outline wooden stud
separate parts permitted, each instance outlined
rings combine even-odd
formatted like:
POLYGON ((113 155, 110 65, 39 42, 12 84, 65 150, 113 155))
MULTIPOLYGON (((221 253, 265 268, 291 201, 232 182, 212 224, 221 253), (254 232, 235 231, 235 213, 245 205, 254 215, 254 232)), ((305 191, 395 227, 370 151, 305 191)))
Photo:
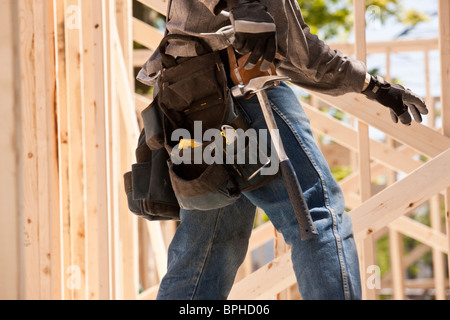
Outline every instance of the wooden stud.
POLYGON ((69 186, 70 202, 69 206, 70 210, 70 229, 72 258, 70 267, 72 271, 71 276, 76 279, 76 284, 72 288, 73 299, 86 300, 86 215, 87 215, 85 198, 86 172, 86 162, 84 125, 85 117, 85 106, 83 97, 84 93, 84 76, 82 68, 83 62, 83 53, 81 15, 81 4, 80 0, 64 0, 65 7, 66 19, 65 29, 66 35, 65 39, 66 53, 67 84, 68 92, 67 100, 69 132, 69 186))
POLYGON ((37 153, 36 130, 36 103, 35 99, 36 95, 35 78, 31 75, 35 74, 34 47, 34 22, 33 1, 21 0, 19 3, 20 24, 21 60, 22 96, 23 110, 20 121, 23 125, 21 135, 24 155, 23 160, 23 194, 27 195, 20 204, 20 210, 24 215, 25 223, 24 227, 25 235, 24 243, 25 267, 25 299, 40 299, 39 240, 39 202, 37 190, 38 190, 38 174, 36 169, 38 164, 37 153))
MULTIPOLYGON (((368 200, 372 195, 372 183, 370 167, 370 161, 369 126, 361 120, 357 122, 358 130, 358 163, 360 183, 360 197, 362 202, 368 200)), ((364 250, 359 250, 363 295, 363 299, 372 300, 376 299, 376 291, 367 285, 367 271, 371 266, 375 264, 375 247, 373 235, 371 235, 362 241, 364 242, 359 244, 359 248, 364 250)), ((366 0, 353 0, 354 13, 355 45, 356 59, 366 63, 366 23, 365 19, 366 9, 366 0)))
MULTIPOLYGON (((445 259, 444 254, 433 248, 432 253, 433 269, 435 293, 436 300, 446 300, 446 282, 445 259)), ((425 67, 426 95, 425 100, 429 109, 428 120, 428 126, 431 128, 435 128, 436 124, 436 112, 431 91, 431 76, 429 50, 425 50, 424 53, 425 67)), ((441 206, 440 208, 441 199, 440 195, 435 195, 430 199, 429 208, 430 222, 432 227, 436 230, 441 231, 442 227, 441 214, 441 206)))
MULTIPOLYGON (((443 134, 448 137, 450 137, 450 91, 447 89, 450 88, 450 12, 450 2, 447 0, 438 0, 439 24, 439 48, 440 54, 441 76, 441 100, 442 122, 443 134)), ((450 243, 450 188, 445 189, 445 198, 446 226, 448 239, 448 243, 450 243)), ((449 264, 450 262, 450 255, 448 255, 449 264)))
POLYGON ((108 36, 108 28, 106 15, 107 9, 105 0, 91 1, 91 6, 93 14, 93 33, 94 57, 95 61, 94 66, 94 82, 96 86, 95 95, 95 124, 96 132, 95 136, 96 150, 96 166, 97 170, 96 174, 97 184, 97 206, 98 230, 97 237, 99 278, 98 283, 99 289, 99 299, 106 300, 112 299, 112 264, 111 241, 111 222, 110 213, 111 209, 110 176, 110 171, 111 161, 109 156, 110 148, 110 132, 111 128, 109 122, 109 103, 112 98, 109 83, 110 79, 109 66, 111 62, 110 56, 108 36))
POLYGON ((53 5, 51 1, 38 0, 33 2, 35 39, 34 44, 35 73, 36 103, 36 120, 37 130, 36 134, 37 142, 39 218, 39 249, 40 287, 41 299, 58 299, 60 295, 60 287, 61 271, 59 267, 60 254, 59 233, 59 191, 56 140, 57 142, 55 105, 55 88, 56 84, 55 71, 55 53, 54 44, 53 5))
POLYGON ((69 189, 69 135, 67 100, 68 91, 67 87, 66 64, 65 29, 64 30, 65 18, 65 10, 63 1, 54 0, 53 2, 55 9, 55 21, 56 31, 55 35, 56 73, 56 103, 58 142, 58 156, 59 178, 60 217, 61 221, 60 228, 61 255, 62 290, 61 299, 72 299, 72 292, 69 288, 68 275, 70 271, 71 262, 70 229, 70 210, 69 206, 70 202, 69 189))
POLYGON ((447 236, 443 233, 427 226, 410 218, 404 216, 397 219, 390 224, 391 228, 406 235, 416 239, 421 242, 433 248, 442 253, 449 253, 449 248, 448 244, 445 240, 447 236))
MULTIPOLYGON (((388 232, 389 238, 390 264, 393 276, 393 300, 405 300, 405 279, 404 275, 405 271, 403 261, 403 236, 398 232, 390 228, 388 232)), ((386 50, 386 71, 385 78, 387 82, 392 82, 391 71, 391 53, 389 49, 386 50)), ((387 185, 391 185, 397 181, 397 172, 391 169, 387 174, 387 185)), ((388 136, 386 138, 386 145, 394 147, 396 143, 392 137, 388 136)))
POLYGON ((390 259, 390 263, 393 276, 393 300, 405 300, 405 282, 404 275, 405 271, 403 261, 403 235, 390 227, 389 234, 389 241, 390 259))
POLYGON ((99 67, 102 63, 98 58, 99 44, 95 38, 96 28, 98 24, 99 14, 94 9, 92 2, 82 2, 83 48, 83 62, 84 92, 83 96, 85 108, 84 126, 86 162, 86 209, 87 213, 86 218, 86 242, 87 248, 86 253, 87 277, 86 275, 87 296, 86 298, 90 300, 96 300, 100 298, 100 288, 99 284, 101 271, 99 266, 101 258, 98 240, 99 236, 98 187, 98 170, 97 166, 98 146, 96 139, 97 134, 96 109, 102 106, 97 107, 96 92, 102 92, 101 83, 96 83, 96 72, 99 72, 99 67))
POLYGON ((0 74, 0 95, 2 99, 2 106, 0 110, 0 127, 1 131, 0 146, 2 153, 0 160, 0 208, 0 241, 3 245, 0 253, 0 300, 15 300, 24 298, 24 278, 23 267, 24 251, 23 240, 24 220, 20 213, 20 202, 24 196, 22 179, 23 177, 22 168, 24 152, 21 142, 22 123, 20 119, 23 106, 21 101, 22 89, 20 80, 15 73, 21 73, 19 30, 19 8, 17 0, 0 1, 0 40, 2 44, 0 48, 0 57, 4 64, 3 70, 0 74))

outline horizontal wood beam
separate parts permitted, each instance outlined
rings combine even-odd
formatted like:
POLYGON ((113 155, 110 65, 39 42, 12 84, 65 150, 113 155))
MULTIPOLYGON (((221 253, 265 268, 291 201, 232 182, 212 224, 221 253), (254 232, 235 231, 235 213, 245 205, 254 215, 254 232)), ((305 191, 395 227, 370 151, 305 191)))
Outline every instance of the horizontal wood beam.
POLYGON ((263 224, 257 228, 253 230, 251 238, 250 238, 248 250, 249 252, 263 245, 274 238, 274 227, 273 225, 270 221, 263 224))
MULTIPOLYGON (((311 127, 313 131, 326 135, 332 138, 332 140, 355 152, 359 151, 357 138, 357 131, 338 120, 331 117, 324 113, 319 111, 315 108, 303 103, 303 107, 311 122, 311 127)), ((387 167, 400 172, 409 173, 422 165, 422 162, 415 160, 398 150, 388 145, 370 138, 371 158, 381 163, 387 167)))
POLYGON ((438 193, 450 185, 450 168, 450 149, 449 149, 409 175, 373 197, 351 212, 356 237, 366 237, 364 236, 378 231, 403 215, 417 208, 434 195, 438 193))
POLYGON ((416 150, 416 151, 429 157, 435 157, 450 147, 450 138, 444 136, 432 129, 423 125, 414 122, 409 127, 399 124, 394 124, 389 115, 389 110, 378 103, 367 99, 364 95, 360 94, 352 93, 336 97, 310 91, 311 94, 317 97, 330 105, 335 107, 387 134, 398 141, 407 145, 416 150))
POLYGON ((151 57, 154 52, 153 50, 145 49, 135 49, 133 53, 133 66, 136 67, 140 67, 144 65, 147 60, 151 57))
POLYGON ((133 18, 133 37, 134 41, 140 44, 153 51, 157 49, 163 37, 163 33, 162 33, 157 29, 142 21, 136 18, 133 18))
POLYGON ((166 15, 167 12, 168 0, 136 0, 139 2, 156 11, 162 14, 162 15, 166 15))
POLYGON ((296 282, 295 274, 292 269, 291 254, 289 249, 289 251, 258 270, 236 284, 233 288, 229 296, 229 300, 271 300, 276 294, 289 287, 296 282))
POLYGON ((431 228, 425 225, 410 218, 403 216, 389 224, 389 227, 394 230, 414 239, 443 253, 448 253, 449 249, 446 235, 439 231, 431 228))
POLYGON ((158 291, 159 291, 159 285, 156 285, 146 290, 139 294, 137 299, 140 300, 156 300, 158 291))
MULTIPOLYGON (((429 39, 400 40, 393 41, 370 42, 367 43, 367 54, 373 54, 390 52, 391 53, 407 52, 418 51, 422 52, 425 50, 438 50, 439 46, 439 42, 438 38, 433 38, 429 39)), ((355 50, 355 46, 353 43, 331 42, 327 44, 333 49, 338 50, 348 55, 353 55, 355 50)))

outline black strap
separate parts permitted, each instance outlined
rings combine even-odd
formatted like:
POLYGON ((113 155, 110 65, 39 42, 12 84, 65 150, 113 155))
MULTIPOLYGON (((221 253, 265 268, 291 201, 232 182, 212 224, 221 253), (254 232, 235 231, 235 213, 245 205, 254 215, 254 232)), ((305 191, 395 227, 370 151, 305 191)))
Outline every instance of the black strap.
POLYGON ((194 36, 177 34, 170 34, 165 36, 161 42, 159 46, 159 51, 162 59, 162 63, 165 68, 173 67, 177 65, 177 61, 174 57, 167 54, 166 53, 167 46, 171 40, 179 40, 191 42, 195 43, 196 52, 198 56, 213 52, 212 48, 202 39, 194 36))

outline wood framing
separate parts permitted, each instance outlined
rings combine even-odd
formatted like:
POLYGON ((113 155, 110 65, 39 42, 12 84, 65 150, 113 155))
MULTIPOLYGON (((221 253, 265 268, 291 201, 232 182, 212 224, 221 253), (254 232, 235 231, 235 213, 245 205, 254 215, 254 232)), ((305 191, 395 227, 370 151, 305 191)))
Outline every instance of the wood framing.
MULTIPOLYGON (((450 1, 440 0, 438 1, 439 23, 439 46, 440 56, 441 78, 441 101, 443 134, 448 137, 450 137, 450 93, 448 89, 450 86, 450 15, 450 1)), ((450 188, 445 189, 445 203, 447 239, 448 243, 450 243, 450 188)), ((450 254, 447 259, 450 263, 450 254)))
POLYGON ((22 276, 23 270, 24 249, 22 243, 24 225, 20 212, 20 203, 23 196, 23 184, 19 181, 23 175, 21 165, 23 161, 23 149, 20 139, 20 133, 23 129, 20 119, 22 110, 21 94, 22 88, 19 79, 15 75, 21 68, 20 57, 19 25, 18 23, 19 9, 17 0, 0 1, 0 43, 0 57, 5 64, 3 71, 0 75, 0 89, 2 100, 2 107, 0 111, 0 126, 4 139, 0 139, 0 147, 2 151, 0 176, 1 181, 0 188, 0 206, 2 213, 0 217, 0 243, 5 244, 0 252, 0 287, 8 290, 0 290, 0 298, 11 300, 24 298, 24 280, 22 276))
MULTIPOLYGON (((176 223, 146 222, 129 213, 122 175, 135 163, 135 149, 142 125, 139 113, 151 103, 150 95, 135 94, 135 67, 141 66, 156 49, 163 35, 159 30, 133 16, 133 0, 2 0, 0 4, 0 58, 4 65, 0 78, 2 105, 0 109, 0 180, 0 243, 5 244, 0 251, 0 299, 72 300, 143 300, 156 298, 160 282, 167 270, 168 247, 177 227, 176 223), (144 49, 133 50, 133 42, 142 45, 144 49)), ((334 97, 310 91, 311 101, 302 103, 318 143, 325 151, 339 143, 339 155, 352 152, 355 162, 346 154, 352 173, 340 182, 352 219, 361 259, 362 282, 365 286, 367 267, 378 263, 375 257, 376 242, 389 236, 391 267, 381 279, 382 290, 364 290, 364 299, 378 299, 380 294, 388 294, 395 300, 407 299, 412 290, 432 290, 438 300, 448 299, 449 282, 445 259, 450 247, 450 67, 450 1, 437 0, 439 12, 439 32, 434 38, 389 42, 365 43, 365 0, 354 0, 355 43, 329 44, 334 48, 365 62, 367 54, 384 53, 388 80, 391 76, 391 54, 399 52, 420 52, 424 58, 425 99, 431 110, 426 123, 408 127, 393 124, 386 108, 357 93, 334 97), (430 250, 433 258, 433 279, 406 279, 405 270, 430 250), (431 50, 440 52, 440 97, 432 97, 431 50), (322 108, 337 108, 354 121, 349 125, 322 112, 322 108), (403 237, 409 237, 420 243, 410 252, 403 252, 403 237), (419 209, 430 217, 430 226, 413 219, 419 209), (387 139, 383 141, 370 135, 371 127, 386 133, 387 139), (321 143, 324 135, 330 146, 321 143), (386 180, 375 186, 375 180, 386 180)), ((264 215, 258 208, 256 225, 249 242, 249 252, 232 289, 229 299, 300 299, 299 294, 292 294, 297 282, 292 266, 290 249, 270 222, 262 222, 264 215), (273 242, 274 259, 269 262, 255 258, 255 252, 273 242)), ((166 15, 168 0, 136 0, 162 15, 166 15)))

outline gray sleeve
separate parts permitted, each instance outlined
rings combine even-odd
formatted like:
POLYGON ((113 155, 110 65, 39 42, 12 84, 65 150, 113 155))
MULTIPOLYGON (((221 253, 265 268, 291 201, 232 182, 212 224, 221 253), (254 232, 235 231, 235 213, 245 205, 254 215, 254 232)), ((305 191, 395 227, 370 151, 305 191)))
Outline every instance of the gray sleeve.
POLYGON ((367 69, 364 63, 344 55, 340 52, 332 49, 315 35, 310 32, 310 28, 306 24, 296 1, 294 0, 287 0, 291 5, 286 8, 290 23, 289 28, 288 53, 287 58, 278 65, 277 71, 282 75, 289 76, 294 84, 304 88, 335 96, 351 92, 361 92, 364 84, 367 69))

